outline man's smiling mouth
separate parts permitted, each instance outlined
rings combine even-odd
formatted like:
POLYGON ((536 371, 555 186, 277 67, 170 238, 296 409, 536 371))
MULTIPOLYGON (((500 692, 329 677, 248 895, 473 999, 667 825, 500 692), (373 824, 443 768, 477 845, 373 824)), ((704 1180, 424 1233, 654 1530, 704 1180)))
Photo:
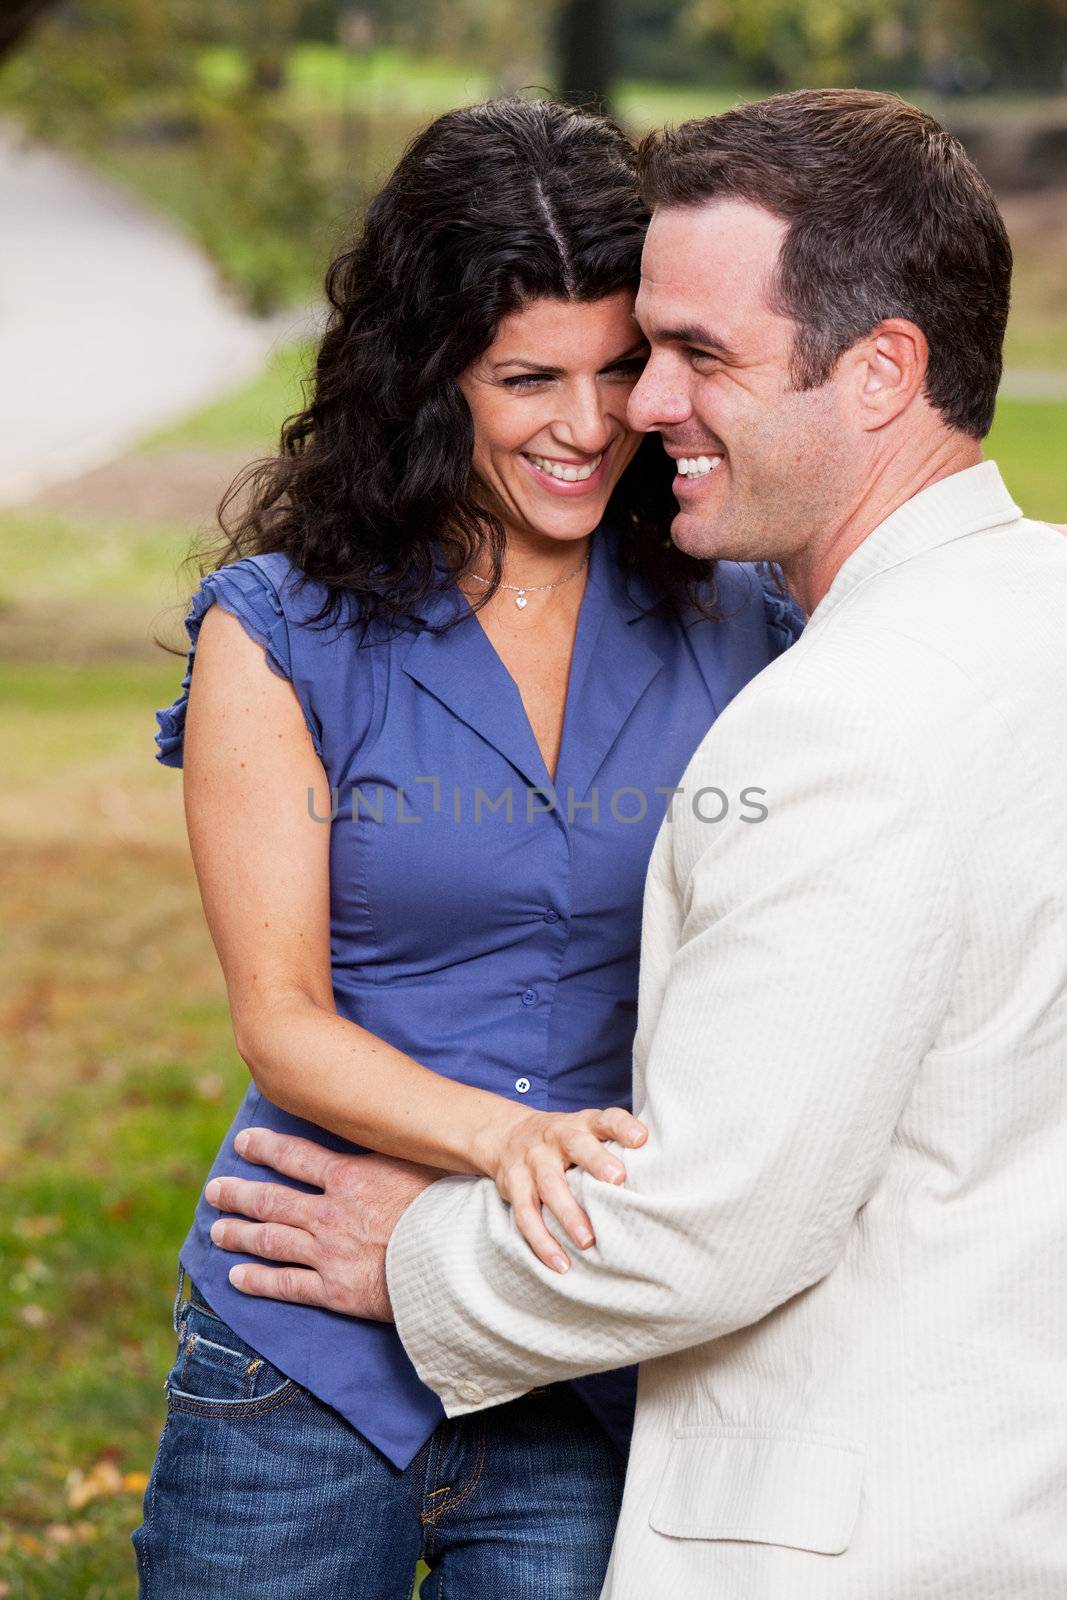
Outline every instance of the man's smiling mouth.
POLYGON ((677 472, 680 476, 692 479, 704 476, 718 469, 722 464, 724 457, 720 453, 710 456, 702 455, 692 458, 681 458, 677 460, 676 467, 677 472))

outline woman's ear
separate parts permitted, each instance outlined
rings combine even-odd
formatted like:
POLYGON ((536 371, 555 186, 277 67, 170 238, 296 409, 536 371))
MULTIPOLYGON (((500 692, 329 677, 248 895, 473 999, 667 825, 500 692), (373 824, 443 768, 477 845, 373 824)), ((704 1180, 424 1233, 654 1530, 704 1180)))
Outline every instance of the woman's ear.
POLYGON ((867 430, 879 429, 900 415, 922 391, 928 365, 929 353, 927 341, 921 329, 909 320, 893 318, 883 321, 850 351, 855 367, 856 391, 860 412, 860 426, 867 430))

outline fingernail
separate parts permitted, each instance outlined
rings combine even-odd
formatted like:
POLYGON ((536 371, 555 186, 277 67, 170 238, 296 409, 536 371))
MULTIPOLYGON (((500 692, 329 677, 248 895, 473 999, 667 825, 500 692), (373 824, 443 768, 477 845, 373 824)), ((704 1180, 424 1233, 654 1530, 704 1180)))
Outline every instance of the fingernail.
POLYGON ((557 1272, 564 1273, 568 1271, 570 1267, 570 1262, 568 1258, 562 1255, 556 1255, 551 1258, 551 1265, 557 1272))
POLYGON ((248 1140, 248 1133, 246 1129, 237 1135, 234 1142, 234 1147, 238 1154, 244 1155, 247 1148, 248 1140))
POLYGON ((228 1276, 229 1281, 235 1288, 241 1288, 243 1284, 245 1272, 245 1267, 242 1265, 237 1265, 230 1269, 228 1276))
POLYGON ((217 1204, 221 1193, 221 1183, 217 1180, 211 1180, 207 1185, 205 1189, 205 1197, 210 1204, 217 1204))
POLYGON ((613 1169, 609 1174, 609 1181, 614 1184, 622 1184, 625 1180, 625 1169, 613 1169))
POLYGON ((577 1233, 576 1240, 581 1247, 588 1247, 592 1245, 594 1241, 593 1234, 581 1228, 577 1233))
POLYGON ((220 1220, 212 1225, 210 1232, 210 1236, 213 1242, 217 1244, 222 1243, 222 1236, 223 1226, 220 1220))

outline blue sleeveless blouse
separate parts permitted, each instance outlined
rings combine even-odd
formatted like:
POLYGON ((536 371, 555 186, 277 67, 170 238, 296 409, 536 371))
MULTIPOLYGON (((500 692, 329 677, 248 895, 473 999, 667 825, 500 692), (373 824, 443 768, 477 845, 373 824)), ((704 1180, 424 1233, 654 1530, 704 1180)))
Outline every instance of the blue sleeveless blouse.
MULTIPOLYGON (((749 567, 720 563, 717 590, 723 621, 681 617, 640 580, 622 576, 611 529, 595 534, 576 633, 555 786, 550 781, 515 683, 454 585, 422 608, 429 623, 462 617, 447 634, 344 627, 356 617, 354 596, 334 625, 311 625, 325 593, 278 553, 244 558, 204 577, 185 618, 190 644, 186 674, 174 704, 156 713, 158 761, 181 766, 186 704, 201 619, 214 602, 238 618, 275 672, 290 681, 331 787, 330 912, 332 976, 336 1010, 439 1073, 544 1110, 630 1104, 643 884, 654 839, 668 806, 694 804, 712 827, 722 799, 672 793, 708 727, 730 699, 801 631, 800 613, 749 567)), ((208 1231, 219 1213, 201 1197, 180 1259, 211 1305, 265 1358, 339 1412, 398 1467, 405 1468, 445 1415, 439 1400, 418 1378, 392 1326, 239 1294, 227 1281, 236 1257, 213 1246, 208 1231)), ((264 1176, 234 1152, 235 1134, 252 1124, 309 1137, 339 1151, 357 1148, 275 1107, 250 1083, 209 1175, 264 1176)), ((623 1451, 628 1447, 635 1391, 635 1368, 578 1379, 574 1387, 623 1451)))

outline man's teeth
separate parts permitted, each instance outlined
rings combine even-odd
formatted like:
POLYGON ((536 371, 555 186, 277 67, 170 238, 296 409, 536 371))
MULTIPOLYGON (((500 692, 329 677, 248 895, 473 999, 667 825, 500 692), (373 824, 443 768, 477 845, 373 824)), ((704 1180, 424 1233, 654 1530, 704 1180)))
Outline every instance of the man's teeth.
POLYGON ((680 458, 676 464, 678 474, 687 477, 695 477, 707 474, 717 469, 721 465, 723 458, 720 454, 709 458, 702 455, 696 458, 680 458))
POLYGON ((586 481, 596 472, 603 458, 602 452, 582 467, 569 465, 530 454, 527 458, 543 472, 561 481, 567 482, 586 481))

